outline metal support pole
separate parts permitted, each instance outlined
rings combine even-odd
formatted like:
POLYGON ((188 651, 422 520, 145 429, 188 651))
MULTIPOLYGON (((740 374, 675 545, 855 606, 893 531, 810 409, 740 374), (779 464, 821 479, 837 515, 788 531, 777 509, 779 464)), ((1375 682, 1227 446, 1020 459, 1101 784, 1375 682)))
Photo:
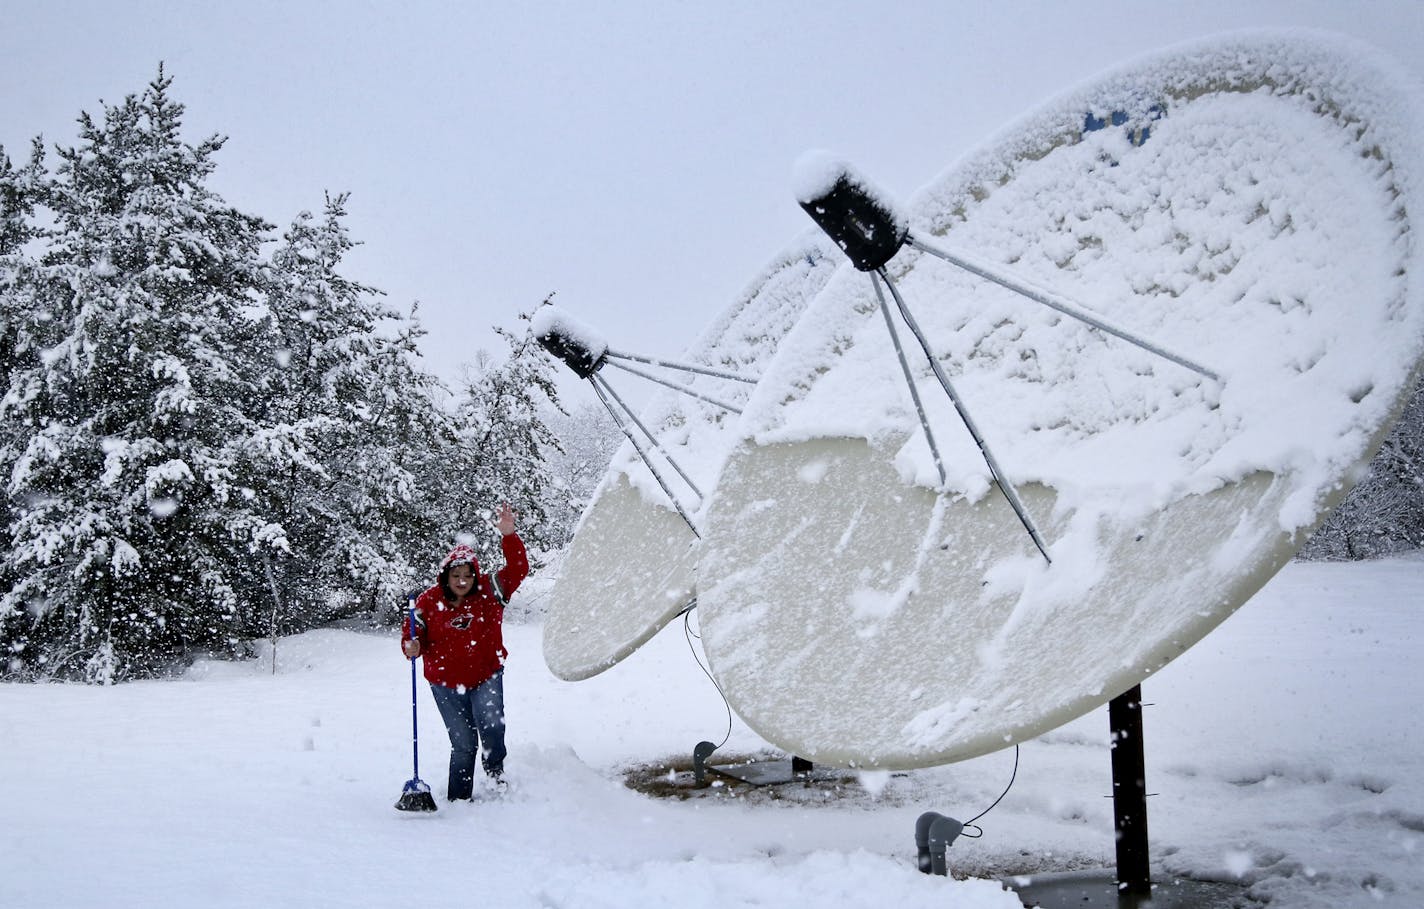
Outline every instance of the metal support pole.
POLYGON ((1111 755, 1116 846, 1118 898, 1120 906, 1135 907, 1150 902, 1152 889, 1148 840, 1141 686, 1137 685, 1110 701, 1111 755))
POLYGON ((739 415, 743 412, 737 407, 706 395, 688 386, 677 383, 648 372, 617 362, 609 361, 610 365, 653 382, 673 389, 689 396, 706 402, 735 414, 739 415))
POLYGON ((605 356, 640 362, 688 372, 706 375, 743 382, 749 384, 756 384, 759 380, 755 377, 747 376, 728 371, 681 363, 611 350, 605 350, 605 356))
POLYGON ((889 289, 906 324, 919 343, 935 375, 979 449, 994 479, 1045 560, 1052 563, 1046 544, 1021 501, 1013 484, 1007 479, 941 366, 930 345, 886 271, 882 268, 876 272, 889 289))
MULTIPOLYGON (((673 506, 696 537, 701 538, 699 531, 683 507, 680 501, 672 492, 667 483, 637 439, 618 414, 604 391, 603 385, 595 374, 589 377, 589 382, 609 413, 667 496, 673 506)), ((607 390, 612 393, 611 387, 607 390)))
POLYGON ((887 304, 879 284, 872 273, 871 279, 887 329, 896 352, 913 402, 926 437, 927 444, 932 455, 941 488, 946 484, 947 478, 940 453, 918 391, 915 379, 904 353, 887 304))
POLYGON ((636 413, 622 399, 608 382, 600 377, 596 376, 590 378, 595 383, 595 387, 600 387, 608 393, 614 399, 624 412, 649 440, 655 449, 667 460, 698 498, 700 506, 705 498, 695 483, 672 457, 659 444, 656 437, 643 423, 636 413))
POLYGON ((1186 358, 1170 352, 1152 342, 1142 339, 1087 312, 1060 295, 1012 276, 983 260, 960 253, 952 253, 932 247, 910 235, 906 242, 917 249, 941 259, 1023 296, 1186 368, 1214 381, 1220 381, 1218 374, 1186 358))

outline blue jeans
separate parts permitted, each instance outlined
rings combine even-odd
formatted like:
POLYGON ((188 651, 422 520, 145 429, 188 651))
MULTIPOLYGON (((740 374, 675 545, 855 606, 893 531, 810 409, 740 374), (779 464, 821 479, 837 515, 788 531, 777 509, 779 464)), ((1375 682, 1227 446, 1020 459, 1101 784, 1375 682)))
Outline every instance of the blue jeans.
POLYGON ((450 799, 468 799, 472 797, 476 752, 483 742, 482 756, 484 772, 493 776, 501 774, 506 753, 503 690, 503 669, 475 688, 453 688, 432 684, 430 690, 447 729, 451 745, 447 794, 450 799))

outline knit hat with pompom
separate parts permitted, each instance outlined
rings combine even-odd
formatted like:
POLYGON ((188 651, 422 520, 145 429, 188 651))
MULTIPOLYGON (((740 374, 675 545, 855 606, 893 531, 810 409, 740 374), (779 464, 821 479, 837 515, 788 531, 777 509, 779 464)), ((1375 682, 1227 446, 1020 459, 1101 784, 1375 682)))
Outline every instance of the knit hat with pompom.
POLYGON ((451 568, 460 564, 469 564, 477 573, 478 569, 478 562, 475 552, 469 545, 460 544, 453 549, 444 557, 439 566, 439 572, 443 575, 451 568))

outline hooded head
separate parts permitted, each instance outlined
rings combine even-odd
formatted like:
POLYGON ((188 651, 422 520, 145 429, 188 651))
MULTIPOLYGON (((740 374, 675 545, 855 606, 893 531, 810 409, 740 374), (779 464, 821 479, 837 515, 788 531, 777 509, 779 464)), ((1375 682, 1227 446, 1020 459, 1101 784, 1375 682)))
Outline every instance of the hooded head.
POLYGON ((450 551, 439 564, 438 583, 448 598, 452 601, 456 598, 449 586, 448 581, 450 570, 458 565, 469 565, 476 579, 479 577, 479 565, 474 550, 468 545, 460 544, 450 551))

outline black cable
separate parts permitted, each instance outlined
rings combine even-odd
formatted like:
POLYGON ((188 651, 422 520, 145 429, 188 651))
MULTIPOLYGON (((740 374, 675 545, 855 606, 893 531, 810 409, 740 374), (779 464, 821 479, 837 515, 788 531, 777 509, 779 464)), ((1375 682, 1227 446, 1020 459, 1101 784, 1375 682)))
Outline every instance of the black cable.
POLYGON ((692 632, 690 626, 690 618, 693 606, 689 606, 683 613, 685 640, 686 638, 691 653, 695 661, 704 674, 711 682, 721 698, 727 713, 727 730, 721 741, 715 745, 718 750, 730 739, 733 722, 730 704, 720 686, 709 670, 701 661, 692 642, 692 638, 697 637, 700 641, 700 636, 692 632))
POLYGON ((1013 770, 1008 784, 1004 790, 992 804, 964 824, 964 829, 960 835, 970 838, 978 838, 983 836, 983 829, 974 823, 976 821, 986 815, 996 807, 1008 793, 1012 787, 1016 778, 1019 762, 1019 745, 1015 743, 1015 756, 1013 770), (971 834, 967 832, 971 826, 979 833, 971 834))

